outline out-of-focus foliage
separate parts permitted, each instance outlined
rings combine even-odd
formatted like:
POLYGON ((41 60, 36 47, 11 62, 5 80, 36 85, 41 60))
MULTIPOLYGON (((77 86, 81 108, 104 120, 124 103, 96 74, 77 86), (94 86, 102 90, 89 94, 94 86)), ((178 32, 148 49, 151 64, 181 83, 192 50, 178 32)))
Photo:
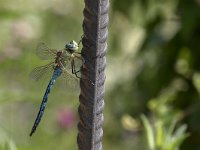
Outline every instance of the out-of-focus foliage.
POLYGON ((0 149, 3 150, 17 150, 17 148, 14 142, 13 143, 13 139, 12 141, 8 136, 8 134, 7 134, 5 129, 3 129, 0 125, 0 149))
POLYGON ((184 125, 180 126, 179 128, 174 131, 175 125, 176 122, 172 122, 172 123, 167 129, 163 124, 163 123, 156 120, 155 123, 155 128, 151 125, 148 119, 143 115, 142 118, 146 131, 147 135, 148 143, 148 149, 151 150, 178 150, 180 146, 187 136, 185 133, 186 129, 186 126, 184 125))
MULTIPOLYGON (((104 137, 103 141, 104 149, 111 150, 119 150, 123 149, 130 150, 147 150, 148 146, 146 141, 147 137, 144 133, 145 129, 140 120, 141 113, 146 115, 150 123, 145 123, 153 130, 155 138, 155 145, 160 145, 165 139, 169 139, 179 133, 174 140, 180 140, 174 145, 181 150, 200 150, 200 103, 199 99, 200 91, 200 67, 199 63, 200 55, 200 47, 199 43, 200 39, 200 0, 168 0, 164 1, 152 0, 112 0, 110 7, 110 14, 108 51, 106 75, 107 77, 106 83, 104 137), (189 133, 189 135, 185 140, 185 133, 189 133), (174 128, 173 132, 166 132, 173 129, 169 127, 174 128), (185 131, 185 125, 187 125, 187 131, 185 131)), ((37 150, 46 149, 50 150, 77 149, 76 144, 76 138, 77 134, 76 125, 76 113, 78 105, 78 94, 71 94, 58 85, 55 85, 49 97, 48 105, 41 123, 35 135, 31 138, 28 136, 39 107, 44 92, 48 82, 48 79, 38 83, 34 83, 28 79, 30 71, 35 67, 47 63, 46 61, 43 63, 35 56, 34 51, 38 42, 45 42, 49 47, 61 49, 66 43, 72 39, 78 41, 82 33, 82 26, 84 2, 76 0, 70 1, 59 0, 55 1, 51 0, 34 1, 18 0, 13 1, 8 0, 6 1, 0 1, 0 117, 0 126, 6 127, 0 130, 0 135, 6 134, 7 139, 1 135, 1 149, 9 148, 9 145, 16 145, 18 150, 37 150)))
POLYGON ((110 115, 108 119, 117 128, 113 129, 106 128, 105 134, 111 138, 117 143, 119 141, 124 144, 122 149, 148 149, 143 145, 144 141, 141 135, 141 128, 127 128, 122 121, 126 114, 138 121, 140 114, 143 113, 150 117, 153 115, 155 119, 151 120, 152 124, 156 124, 156 120, 161 120, 165 123, 172 124, 174 119, 178 121, 175 132, 184 124, 188 127, 186 132, 190 134, 182 143, 179 148, 182 150, 193 149, 197 150, 200 149, 200 145, 198 141, 200 134, 200 123, 199 114, 200 110, 199 83, 199 68, 200 48, 199 44, 200 38, 199 30, 200 22, 200 2, 196 0, 189 1, 185 0, 176 0, 158 1, 154 0, 130 1, 113 1, 112 6, 110 26, 110 53, 114 58, 112 65, 108 66, 107 72, 108 76, 108 90, 107 111, 110 115), (119 118, 123 119, 116 123, 119 118))
POLYGON ((182 119, 183 115, 180 110, 177 109, 173 107, 172 103, 176 100, 177 94, 181 89, 182 91, 184 85, 183 85, 182 81, 176 80, 171 83, 168 88, 167 88, 163 91, 161 93, 157 98, 151 99, 148 103, 148 107, 152 114, 149 118, 149 119, 144 115, 141 116, 142 121, 145 127, 146 132, 147 136, 148 145, 148 149, 153 150, 178 150, 180 146, 183 142, 188 136, 189 135, 185 133, 186 131, 186 124, 180 125, 176 123, 182 119), (151 122, 150 119, 151 119, 152 120, 153 124, 149 123, 151 122), (176 125, 178 126, 176 129, 176 125))

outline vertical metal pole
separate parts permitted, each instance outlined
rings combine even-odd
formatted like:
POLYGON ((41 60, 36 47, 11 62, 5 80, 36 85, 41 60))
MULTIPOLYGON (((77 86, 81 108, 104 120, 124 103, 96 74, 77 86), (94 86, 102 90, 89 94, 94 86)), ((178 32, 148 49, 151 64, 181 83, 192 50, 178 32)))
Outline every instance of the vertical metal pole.
POLYGON ((103 131, 102 126, 104 117, 103 119, 104 98, 103 100, 104 92, 104 88, 105 74, 104 72, 106 64, 106 53, 107 45, 106 40, 107 42, 108 29, 107 31, 108 20, 109 0, 85 0, 84 17, 83 25, 84 35, 82 43, 83 43, 82 55, 85 60, 85 62, 81 70, 81 74, 84 79, 87 78, 90 80, 85 80, 81 79, 80 81, 81 93, 79 97, 80 101, 79 110, 78 108, 80 119, 78 125, 78 138, 77 136, 78 148, 80 150, 102 150, 102 141, 103 131), (91 80, 94 84, 94 85, 89 81, 91 80))

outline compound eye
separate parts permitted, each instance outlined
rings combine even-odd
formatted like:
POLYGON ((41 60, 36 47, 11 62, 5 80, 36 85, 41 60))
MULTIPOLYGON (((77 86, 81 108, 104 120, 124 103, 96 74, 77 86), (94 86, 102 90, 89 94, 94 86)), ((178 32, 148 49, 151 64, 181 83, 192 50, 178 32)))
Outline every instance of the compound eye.
POLYGON ((68 44, 66 44, 65 46, 66 50, 68 48, 68 44))

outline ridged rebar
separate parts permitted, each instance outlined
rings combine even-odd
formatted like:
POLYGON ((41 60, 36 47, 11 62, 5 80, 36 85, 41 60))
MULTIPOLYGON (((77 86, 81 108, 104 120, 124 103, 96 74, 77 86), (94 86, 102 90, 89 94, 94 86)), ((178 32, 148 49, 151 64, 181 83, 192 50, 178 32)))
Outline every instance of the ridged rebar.
POLYGON ((103 95, 104 97, 104 86, 105 76, 104 72, 106 64, 106 56, 105 58, 107 46, 106 40, 107 42, 108 29, 107 31, 108 20, 109 0, 85 0, 84 17, 83 25, 84 35, 82 42, 83 44, 82 55, 85 60, 85 62, 81 70, 81 74, 83 79, 80 80, 81 93, 79 97, 80 101, 80 105, 78 109, 80 118, 78 125, 78 138, 77 136, 78 148, 80 150, 102 150, 102 141, 103 131, 102 126, 104 118, 103 114, 104 102, 103 95), (88 78, 90 80, 84 80, 88 78))

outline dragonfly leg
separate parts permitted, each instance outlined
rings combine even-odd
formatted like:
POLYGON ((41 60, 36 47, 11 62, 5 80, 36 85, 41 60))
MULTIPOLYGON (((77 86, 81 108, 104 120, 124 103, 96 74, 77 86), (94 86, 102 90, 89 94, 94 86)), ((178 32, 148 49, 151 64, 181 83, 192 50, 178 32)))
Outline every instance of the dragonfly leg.
POLYGON ((71 62, 72 74, 73 74, 78 78, 82 78, 79 76, 78 75, 77 73, 81 71, 80 70, 76 70, 74 59, 73 58, 71 62))
POLYGON ((77 73, 81 71, 79 70, 75 72, 74 73, 77 78, 82 78, 80 77, 79 77, 77 73))
MULTIPOLYGON (((78 74, 77 73, 81 71, 79 70, 76 71, 76 69, 75 65, 74 60, 71 61, 72 69, 72 74, 73 74, 78 78, 80 79, 82 77, 78 76, 78 74)), ((89 79, 83 78, 81 79, 88 80, 90 83, 91 81, 92 86, 93 85, 95 84, 89 79)))
POLYGON ((80 41, 78 43, 78 48, 80 44, 81 43, 84 36, 84 33, 81 37, 80 41))

